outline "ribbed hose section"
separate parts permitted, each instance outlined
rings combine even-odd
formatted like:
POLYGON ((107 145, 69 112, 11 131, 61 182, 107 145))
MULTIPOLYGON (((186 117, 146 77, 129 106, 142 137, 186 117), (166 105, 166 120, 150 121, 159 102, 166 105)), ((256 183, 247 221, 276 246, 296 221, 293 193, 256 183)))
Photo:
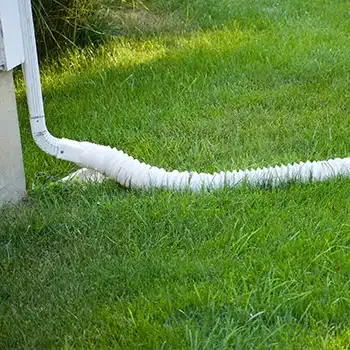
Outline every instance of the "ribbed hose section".
POLYGON ((45 124, 43 100, 42 95, 38 61, 32 12, 30 0, 19 0, 19 11, 21 20, 24 54, 24 62, 22 66, 26 88, 27 98, 31 122, 31 126, 33 137, 40 148, 44 151, 56 157, 58 153, 58 144, 59 140, 51 135, 48 131, 45 124))
POLYGON ((151 188, 167 188, 177 190, 183 190, 188 189, 194 191, 209 190, 213 190, 225 187, 236 187, 245 183, 254 187, 268 185, 276 186, 291 181, 307 182, 327 180, 336 176, 350 177, 350 158, 346 158, 342 159, 338 158, 325 161, 303 162, 277 166, 246 170, 229 171, 211 174, 183 171, 185 172, 180 172, 176 170, 169 172, 163 169, 140 162, 127 154, 114 148, 98 145, 86 142, 80 142, 79 145, 82 151, 80 155, 79 165, 96 170, 115 180, 122 185, 129 187, 146 189, 151 188))

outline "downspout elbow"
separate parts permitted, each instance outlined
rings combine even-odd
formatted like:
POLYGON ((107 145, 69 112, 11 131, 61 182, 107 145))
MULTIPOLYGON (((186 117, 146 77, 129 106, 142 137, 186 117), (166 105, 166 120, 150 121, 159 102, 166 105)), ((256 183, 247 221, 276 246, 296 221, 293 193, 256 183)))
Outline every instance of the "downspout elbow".
POLYGON ((50 134, 46 126, 45 119, 43 116, 39 117, 31 118, 31 127, 32 133, 34 140, 40 149, 49 154, 53 156, 57 157, 59 153, 59 143, 60 139, 57 138, 50 134))
POLYGON ((70 161, 75 163, 80 164, 81 159, 81 155, 83 152, 83 148, 80 142, 73 140, 62 138, 56 138, 48 131, 44 117, 35 117, 31 119, 31 128, 33 137, 36 143, 40 149, 47 153, 60 159, 70 161))

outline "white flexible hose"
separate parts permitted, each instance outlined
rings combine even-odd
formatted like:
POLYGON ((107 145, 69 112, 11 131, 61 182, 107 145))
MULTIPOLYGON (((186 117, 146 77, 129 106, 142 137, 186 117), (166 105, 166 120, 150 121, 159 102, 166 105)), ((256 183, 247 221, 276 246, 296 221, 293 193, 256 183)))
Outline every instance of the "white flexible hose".
POLYGON ((31 7, 31 0, 20 0, 20 11, 24 44, 25 61, 23 65, 32 132, 34 138, 39 147, 46 152, 58 158, 73 162, 85 167, 96 170, 115 180, 122 185, 129 187, 146 189, 151 188, 169 188, 177 190, 189 189, 195 191, 204 189, 211 190, 227 187, 234 187, 246 183, 253 186, 259 186, 267 184, 274 186, 293 180, 303 182, 320 181, 339 176, 350 177, 350 158, 310 162, 310 161, 271 167, 210 174, 184 171, 180 172, 176 170, 170 172, 141 162, 123 152, 111 147, 99 145, 87 142, 81 142, 65 139, 58 139, 52 136, 46 128, 38 62, 31 7))
POLYGON ((123 152, 111 147, 99 145, 87 142, 77 142, 65 139, 60 139, 60 149, 64 152, 58 155, 59 159, 73 160, 66 155, 77 155, 73 161, 84 167, 96 170, 110 178, 127 187, 148 189, 149 188, 169 188, 177 190, 189 189, 195 191, 204 189, 211 190, 227 187, 235 187, 245 183, 254 186, 270 185, 275 186, 291 181, 309 182, 326 180, 338 176, 350 177, 350 158, 340 158, 323 161, 305 162, 247 170, 229 171, 211 174, 184 171, 180 172, 176 170, 169 172, 163 169, 143 163, 123 152))

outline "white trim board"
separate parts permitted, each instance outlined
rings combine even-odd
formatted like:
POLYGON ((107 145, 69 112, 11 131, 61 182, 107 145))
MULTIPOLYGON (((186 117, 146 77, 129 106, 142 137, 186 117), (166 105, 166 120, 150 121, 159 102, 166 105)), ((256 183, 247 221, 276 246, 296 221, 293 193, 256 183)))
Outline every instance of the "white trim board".
POLYGON ((8 71, 21 64, 24 60, 23 44, 20 20, 18 0, 0 0, 0 70, 8 71))

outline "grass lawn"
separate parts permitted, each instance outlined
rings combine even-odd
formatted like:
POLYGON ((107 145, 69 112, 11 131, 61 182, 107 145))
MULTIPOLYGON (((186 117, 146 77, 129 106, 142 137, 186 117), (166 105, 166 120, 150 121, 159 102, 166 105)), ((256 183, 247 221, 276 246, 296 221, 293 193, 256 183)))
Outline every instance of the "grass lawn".
MULTIPOLYGON (((52 185, 52 181, 68 174, 75 166, 45 155, 35 146, 31 138, 23 85, 19 76, 17 83, 23 147, 29 195, 25 204, 0 211, 0 348, 119 349, 348 349, 350 342, 350 180, 340 179, 309 185, 291 184, 278 189, 226 189, 207 194, 176 193, 161 190, 146 192, 125 189, 112 182, 94 186, 52 185)), ((154 1, 152 20, 167 13, 178 20, 183 30, 165 30, 163 17, 161 31, 116 39, 99 47, 71 53, 41 69, 48 127, 55 136, 84 140, 115 146, 143 161, 169 169, 211 172, 349 155, 350 108, 349 103, 350 69, 350 3, 341 0, 289 1, 266 0, 154 1)))

